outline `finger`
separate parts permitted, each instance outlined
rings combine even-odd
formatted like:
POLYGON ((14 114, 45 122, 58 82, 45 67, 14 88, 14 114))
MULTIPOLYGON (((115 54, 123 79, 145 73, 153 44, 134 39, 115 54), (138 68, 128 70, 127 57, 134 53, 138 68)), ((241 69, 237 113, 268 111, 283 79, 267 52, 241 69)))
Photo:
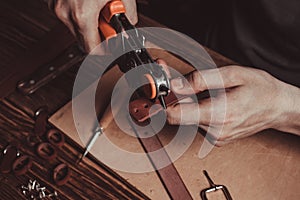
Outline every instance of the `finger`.
POLYGON ((68 28, 73 35, 76 36, 76 35, 73 24, 72 23, 70 17, 69 10, 65 4, 64 5, 62 1, 58 1, 55 6, 54 9, 54 11, 56 15, 68 28))
POLYGON ((123 0, 126 11, 126 13, 125 13, 131 24, 135 25, 138 21, 137 11, 136 0, 123 0))
POLYGON ((186 76, 186 79, 181 78, 171 79, 171 87, 173 91, 180 94, 184 94, 188 95, 191 94, 198 93, 205 90, 213 89, 228 88, 238 86, 242 84, 244 80, 240 77, 241 73, 240 67, 236 66, 228 66, 216 69, 212 69, 200 71, 194 71, 186 76))
POLYGON ((219 147, 226 145, 228 143, 230 143, 230 141, 223 141, 219 140, 215 133, 216 131, 220 131, 219 129, 215 130, 215 128, 211 126, 201 125, 199 125, 200 131, 199 129, 197 130, 201 132, 200 133, 205 137, 205 141, 206 140, 212 145, 219 147))
POLYGON ((178 100, 178 104, 183 104, 186 103, 184 104, 191 103, 195 103, 193 99, 189 97, 182 99, 179 101, 178 100))
POLYGON ((229 133, 223 134, 220 138, 219 136, 218 141, 229 142, 236 141, 234 140, 245 138, 250 136, 260 131, 260 130, 255 127, 253 128, 247 129, 239 131, 240 132, 234 132, 232 129, 232 132, 230 132, 226 131, 229 133))
POLYGON ((231 143, 233 141, 217 141, 215 144, 215 146, 220 147, 222 147, 226 145, 227 144, 231 143))
POLYGON ((175 125, 200 125, 198 124, 205 125, 209 125, 211 120, 211 110, 209 105, 207 106, 202 106, 201 104, 195 103, 189 103, 187 104, 178 104, 173 106, 169 106, 167 109, 167 119, 170 124, 175 125))
POLYGON ((198 124, 199 122, 199 118, 200 114, 198 104, 194 103, 195 104, 178 104, 167 108, 167 119, 169 124, 176 125, 191 125, 198 124))
POLYGON ((80 43, 83 44, 84 49, 86 52, 90 52, 101 42, 100 35, 98 29, 98 20, 99 12, 95 12, 94 14, 88 15, 83 14, 75 13, 72 14, 73 24, 75 26, 75 30, 77 30, 77 37, 80 43))
POLYGON ((163 69, 166 73, 168 78, 170 79, 171 77, 170 71, 168 65, 167 67, 167 63, 162 59, 157 59, 156 62, 161 66, 162 66, 163 69))

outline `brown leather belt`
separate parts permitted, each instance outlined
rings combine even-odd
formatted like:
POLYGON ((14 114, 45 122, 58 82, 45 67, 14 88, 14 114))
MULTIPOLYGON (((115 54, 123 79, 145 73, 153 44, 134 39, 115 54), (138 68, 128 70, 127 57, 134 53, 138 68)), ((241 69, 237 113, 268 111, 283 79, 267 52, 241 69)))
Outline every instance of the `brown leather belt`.
MULTIPOLYGON (((151 137, 146 138, 141 136, 145 132, 144 127, 138 126, 128 119, 130 125, 135 133, 152 164, 157 173, 167 192, 171 199, 178 200, 184 199, 185 200, 192 200, 192 197, 186 187, 178 172, 170 159, 161 142, 156 134, 151 137), (163 168, 159 168, 160 163, 165 163, 167 162, 171 164, 163 168), (161 149, 159 150, 163 150, 158 154, 151 154, 149 153, 161 149)), ((148 134, 151 134, 150 131, 154 132, 154 130, 148 126, 147 130, 148 134)), ((144 104, 139 104, 139 101, 134 104, 141 106, 144 104)))
MULTIPOLYGON (((151 117, 164 109, 161 105, 160 101, 158 99, 154 102, 148 99, 144 98, 140 98, 130 102, 129 107, 129 112, 133 119, 137 121, 138 122, 144 122, 151 117), (154 107, 153 105, 158 105, 154 107)), ((185 95, 176 95, 172 92, 171 91, 169 95, 165 97, 165 102, 167 106, 170 106, 185 98, 189 97, 185 95)))

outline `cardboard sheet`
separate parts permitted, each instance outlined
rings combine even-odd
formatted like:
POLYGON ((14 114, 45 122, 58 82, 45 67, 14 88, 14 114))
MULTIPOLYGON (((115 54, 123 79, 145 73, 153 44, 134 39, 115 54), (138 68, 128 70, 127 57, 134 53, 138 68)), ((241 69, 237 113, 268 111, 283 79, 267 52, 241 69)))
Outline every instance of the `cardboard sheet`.
MULTIPOLYGON (((207 170, 214 182, 220 184, 227 186, 234 199, 244 200, 253 199, 299 199, 300 195, 299 185, 300 175, 300 138, 296 136, 277 132, 272 129, 245 139, 240 140, 222 147, 216 148, 207 156, 203 159, 199 159, 198 154, 200 147, 203 142, 203 136, 198 134, 189 148, 174 164, 187 187, 194 199, 200 199, 199 192, 210 185, 201 171, 207 170)), ((155 172, 138 174, 115 171, 152 199, 168 199, 167 193, 155 172)), ((84 145, 78 135, 74 125, 72 111, 72 103, 71 101, 51 117, 50 121, 80 145, 84 145)), ((139 152, 144 152, 138 140, 135 138, 123 133, 113 121, 106 131, 107 137, 115 144, 123 148, 128 151, 139 152)), ((96 109, 100 112, 103 111, 108 100, 103 98, 105 93, 109 94, 111 87, 111 83, 119 77, 121 72, 116 69, 106 74, 101 80, 103 83, 102 87, 109 90, 96 95, 97 102, 104 102, 96 109)), ((172 55, 166 52, 158 50, 149 50, 153 57, 157 57, 164 58, 168 64, 180 70, 183 74, 189 72, 192 68, 188 65, 172 55)), ((173 138, 176 131, 176 127, 168 126, 158 135, 164 145, 166 144, 173 138)), ((94 121, 87 116, 83 110, 82 115, 84 122, 80 127, 89 134, 94 126, 94 121)), ((80 98, 91 90, 87 89, 76 98, 80 98)), ((87 134, 86 139, 91 135, 87 134)))

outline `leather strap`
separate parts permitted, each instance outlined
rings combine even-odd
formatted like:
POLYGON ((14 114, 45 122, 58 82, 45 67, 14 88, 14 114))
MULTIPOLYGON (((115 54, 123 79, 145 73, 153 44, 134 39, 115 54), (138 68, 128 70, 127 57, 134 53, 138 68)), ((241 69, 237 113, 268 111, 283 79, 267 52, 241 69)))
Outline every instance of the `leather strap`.
MULTIPOLYGON (((142 133, 138 125, 133 124, 129 119, 128 121, 140 142, 145 152, 148 153, 148 156, 152 164, 171 199, 178 200, 184 199, 185 200, 192 200, 192 197, 186 187, 174 165, 172 163, 168 155, 158 137, 156 134, 154 136, 147 138, 141 137, 142 133), (158 168, 160 163, 171 163, 171 164, 161 169, 158 168), (163 151, 158 155, 149 154, 149 153, 157 150, 159 149, 163 151)), ((154 131, 147 129, 147 132, 154 131)))
MULTIPOLYGON (((132 118, 141 123, 146 121, 148 119, 164 109, 161 105, 159 100, 158 99, 154 102, 148 99, 144 98, 140 98, 130 102, 129 107, 129 112, 132 118)), ((165 97, 165 102, 167 106, 171 106, 175 104, 179 101, 183 99, 188 97, 189 96, 181 95, 176 95, 172 92, 171 91, 169 95, 165 97)))
POLYGON ((48 142, 52 144, 52 145, 60 148, 61 147, 64 145, 65 141, 64 135, 58 130, 56 129, 50 129, 47 133, 47 138, 48 142))
POLYGON ((57 156, 57 152, 55 148, 49 143, 44 142, 44 143, 39 144, 37 148, 37 154, 42 158, 49 161, 54 160, 57 156))
POLYGON ((32 161, 30 157, 26 155, 21 155, 23 156, 17 157, 17 159, 13 162, 12 169, 13 173, 18 176, 26 174, 26 172, 30 169, 32 165, 32 161))
POLYGON ((71 176, 71 172, 70 169, 67 164, 63 163, 62 163, 58 165, 57 165, 54 170, 53 173, 53 179, 56 185, 61 186, 66 184, 69 180, 71 176))

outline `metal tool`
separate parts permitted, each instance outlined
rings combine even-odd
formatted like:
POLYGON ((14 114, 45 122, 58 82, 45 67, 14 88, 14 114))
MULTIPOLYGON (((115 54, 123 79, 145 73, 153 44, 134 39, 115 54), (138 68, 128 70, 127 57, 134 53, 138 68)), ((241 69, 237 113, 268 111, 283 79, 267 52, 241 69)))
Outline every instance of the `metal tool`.
MULTIPOLYGON (((97 126, 90 139, 86 146, 85 150, 83 154, 79 160, 78 163, 82 161, 82 160, 88 153, 89 152, 99 136, 104 133, 104 132, 108 127, 114 119, 114 116, 111 105, 109 102, 108 105, 107 104, 106 109, 100 118, 101 118, 100 121, 96 122, 97 124, 97 126)), ((114 113, 119 113, 120 110, 123 106, 126 99, 124 96, 127 95, 127 90, 123 88, 117 88, 116 91, 114 98, 114 99, 118 100, 118 104, 114 104, 113 111, 114 109, 114 113)))
POLYGON ((99 136, 103 133, 103 128, 101 127, 97 127, 92 136, 87 144, 84 152, 80 158, 78 162, 78 163, 82 161, 85 156, 86 158, 86 156, 91 149, 94 144, 99 136))
POLYGON ((210 187, 205 189, 200 192, 200 197, 201 195, 202 200, 208 200, 207 195, 209 193, 215 192, 219 190, 221 190, 222 191, 224 196, 226 199, 227 200, 232 200, 232 198, 227 188, 225 187, 227 186, 221 185, 216 185, 209 176, 206 170, 203 171, 203 172, 207 179, 210 185, 210 187))
POLYGON ((130 86, 134 88, 137 86, 145 85, 139 88, 137 91, 140 95, 154 101, 158 98, 162 106, 166 109, 166 105, 164 99, 164 97, 168 95, 170 91, 170 82, 164 69, 153 60, 145 48, 145 37, 130 23, 125 14, 125 7, 121 0, 112 0, 102 9, 99 24, 99 28, 104 37, 107 41, 110 52, 115 55, 122 55, 116 61, 121 71, 125 73, 132 69, 134 73, 130 73, 126 74, 126 78, 130 86))

